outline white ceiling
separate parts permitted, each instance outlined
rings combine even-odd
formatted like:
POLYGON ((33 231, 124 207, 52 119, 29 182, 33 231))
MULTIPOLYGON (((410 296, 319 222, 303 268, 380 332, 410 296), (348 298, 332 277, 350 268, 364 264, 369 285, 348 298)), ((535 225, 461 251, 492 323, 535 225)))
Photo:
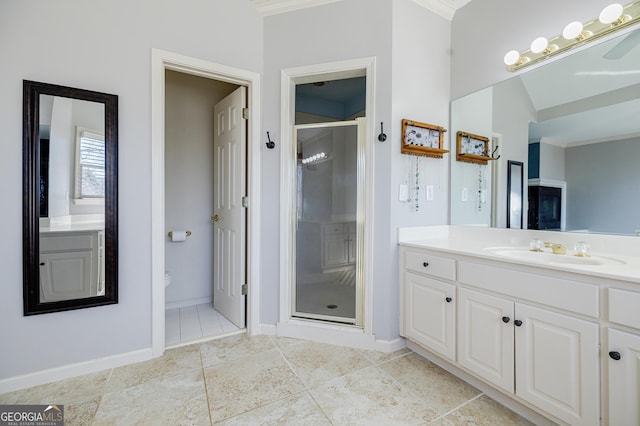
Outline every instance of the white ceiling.
MULTIPOLYGON (((343 0, 251 0, 258 11, 264 15, 273 15, 326 4, 341 1, 343 0)), ((472 0, 412 0, 416 3, 450 20, 451 20, 455 11, 470 2, 472 0)))

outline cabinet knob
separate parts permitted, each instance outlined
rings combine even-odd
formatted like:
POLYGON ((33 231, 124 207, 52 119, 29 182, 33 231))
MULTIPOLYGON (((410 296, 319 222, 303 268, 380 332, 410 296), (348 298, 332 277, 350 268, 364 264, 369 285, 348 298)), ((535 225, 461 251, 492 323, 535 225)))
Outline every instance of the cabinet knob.
POLYGON ((447 303, 451 303, 452 302, 452 298, 450 297, 446 297, 445 300, 447 303))
POLYGON ((425 261, 424 263, 423 261, 423 267, 425 267, 425 268, 429 266, 429 263, 425 261))
POLYGON ((40 265, 41 266, 45 266, 46 263, 45 262, 41 262, 40 265))
POLYGON ((621 354, 619 352, 615 351, 611 351, 610 353, 609 351, 609 356, 614 360, 620 360, 621 358, 621 354))
POLYGON ((503 315, 502 320, 504 323, 509 323, 510 319, 508 316, 504 316, 503 315))
POLYGON ((515 319, 514 324, 519 327, 522 325, 522 321, 520 320, 516 320, 515 319))

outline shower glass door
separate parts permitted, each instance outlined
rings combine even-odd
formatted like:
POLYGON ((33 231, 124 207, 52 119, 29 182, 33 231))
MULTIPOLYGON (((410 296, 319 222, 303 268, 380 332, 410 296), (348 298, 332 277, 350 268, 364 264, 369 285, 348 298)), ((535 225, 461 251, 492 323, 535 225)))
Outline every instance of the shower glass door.
POLYGON ((299 125, 294 127, 297 172, 296 177, 295 275, 296 281, 293 287, 293 316, 358 325, 362 325, 362 294, 363 272, 361 259, 363 252, 363 212, 364 118, 351 121, 299 125))

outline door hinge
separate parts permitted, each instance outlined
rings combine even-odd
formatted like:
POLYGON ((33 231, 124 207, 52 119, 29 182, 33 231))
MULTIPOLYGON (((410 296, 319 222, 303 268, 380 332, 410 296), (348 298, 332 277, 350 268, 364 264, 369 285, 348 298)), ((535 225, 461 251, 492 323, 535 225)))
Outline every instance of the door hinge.
POLYGON ((248 119, 249 117, 249 109, 245 107, 243 108, 242 109, 242 118, 244 119, 248 119))
POLYGON ((248 293, 248 284, 243 284, 242 287, 242 295, 247 295, 248 293))
POLYGON ((242 199, 242 207, 247 208, 249 205, 249 200, 247 196, 243 196, 242 199))

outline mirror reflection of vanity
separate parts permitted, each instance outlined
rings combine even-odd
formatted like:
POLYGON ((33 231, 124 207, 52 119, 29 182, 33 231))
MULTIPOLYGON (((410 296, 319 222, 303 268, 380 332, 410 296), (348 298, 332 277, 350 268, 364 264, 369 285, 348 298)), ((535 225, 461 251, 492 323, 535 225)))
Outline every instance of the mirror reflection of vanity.
POLYGON ((527 207, 535 201, 527 198, 527 187, 561 188, 556 206, 562 217, 557 230, 580 232, 633 235, 640 229, 640 168, 636 166, 640 157, 640 47, 639 28, 534 69, 492 86, 453 101, 451 108, 451 134, 462 131, 483 135, 491 139, 490 151, 497 159, 484 166, 458 162, 451 155, 451 224, 467 224, 502 227, 507 226, 507 161, 520 161, 524 163, 524 228, 534 225, 532 219, 527 217, 527 207))
POLYGON ((29 315, 117 303, 117 96, 96 92, 28 81, 24 81, 23 170, 23 202, 24 314, 29 315))

